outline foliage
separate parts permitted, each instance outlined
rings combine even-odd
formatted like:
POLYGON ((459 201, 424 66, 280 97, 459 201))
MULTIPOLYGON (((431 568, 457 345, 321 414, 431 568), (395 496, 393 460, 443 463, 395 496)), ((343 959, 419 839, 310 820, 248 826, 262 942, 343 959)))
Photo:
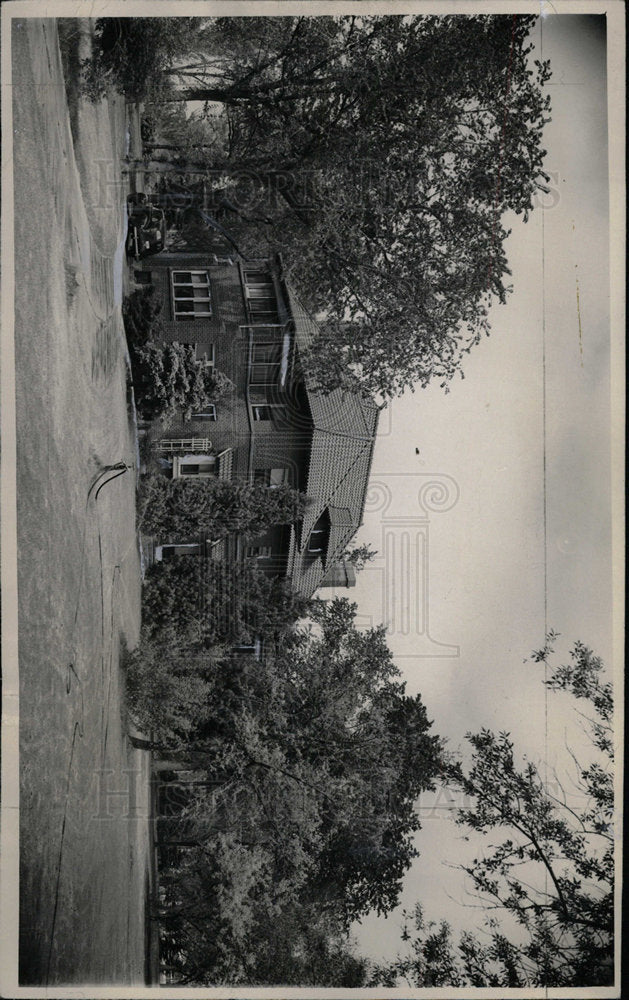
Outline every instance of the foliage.
POLYGON ((128 18, 97 18, 90 58, 83 61, 83 87, 89 97, 96 102, 106 95, 108 89, 113 88, 131 100, 140 101, 153 91, 163 67, 189 49, 197 35, 201 22, 194 18, 128 18))
POLYGON ((233 384, 228 377, 196 359, 194 345, 175 343, 159 344, 149 340, 141 346, 132 347, 131 353, 133 380, 136 402, 139 412, 148 419, 167 419, 180 410, 185 420, 189 419, 194 411, 201 411, 210 403, 215 403, 233 390, 233 384))
POLYGON ((162 956, 167 944, 170 961, 181 973, 179 984, 212 985, 263 985, 339 987, 359 987, 365 984, 366 962, 355 954, 353 945, 346 932, 311 906, 293 902, 279 907, 272 902, 272 880, 269 892, 262 888, 274 866, 270 852, 260 845, 255 849, 240 846, 233 835, 221 833, 202 850, 190 851, 180 869, 186 871, 186 889, 192 884, 191 901, 200 882, 206 907, 173 909, 173 902, 182 905, 182 879, 177 878, 170 892, 162 926, 162 956))
POLYGON ((252 537, 273 525, 292 524, 302 517, 307 500, 303 494, 287 486, 269 488, 261 484, 214 479, 198 482, 147 475, 141 483, 140 523, 143 531, 167 539, 182 541, 191 536, 207 535, 214 540, 222 538, 232 532, 239 532, 252 537))
POLYGON ((202 111, 187 111, 185 103, 155 102, 148 106, 141 123, 144 154, 156 158, 163 155, 179 164, 189 161, 194 161, 198 168, 210 168, 217 157, 222 157, 227 137, 227 124, 223 119, 217 118, 210 119, 204 115, 202 111))
POLYGON ((164 333, 161 300, 153 288, 135 290, 123 301, 123 319, 130 350, 136 406, 142 416, 149 419, 158 419, 165 424, 179 411, 187 419, 196 410, 202 411, 209 403, 215 403, 233 391, 234 385, 228 377, 195 358, 195 349, 192 345, 176 343, 160 343, 164 333))
POLYGON ((338 17, 222 18, 206 22, 195 47, 197 61, 165 67, 163 99, 210 101, 212 119, 227 123, 222 153, 217 148, 211 164, 215 178, 222 170, 226 194, 235 206, 230 231, 235 243, 251 256, 282 251, 290 280, 310 311, 321 316, 321 331, 306 360, 313 384, 326 391, 339 385, 359 386, 386 397, 437 378, 445 386, 461 367, 466 353, 488 332, 491 302, 504 302, 508 294, 505 213, 529 216, 537 190, 544 187, 542 133, 549 116, 549 100, 542 92, 550 74, 548 62, 533 61, 528 39, 536 18, 529 16, 343 16, 338 17))
POLYGON ((398 901, 402 877, 416 853, 412 835, 420 828, 414 805, 421 790, 430 787, 441 766, 441 741, 429 733, 430 724, 420 698, 407 695, 380 628, 362 632, 355 627, 356 607, 340 599, 311 608, 312 625, 284 627, 260 660, 234 654, 224 658, 211 677, 211 691, 189 729, 174 736, 171 744, 157 748, 165 757, 210 778, 213 784, 193 788, 178 822, 198 844, 170 873, 171 894, 163 923, 178 922, 185 941, 180 950, 182 971, 195 982, 277 982, 277 976, 311 976, 314 982, 360 982, 365 964, 353 958, 346 934, 350 921, 372 909, 387 913, 398 901), (212 858, 218 834, 225 835, 223 865, 231 870, 256 871, 241 914, 232 916, 233 894, 227 882, 216 887, 212 858), (316 969, 316 955, 323 956, 325 969, 316 969), (217 939, 223 941, 220 956, 214 951, 217 939), (284 928, 282 943, 272 928, 284 928))
POLYGON ((151 731, 163 742, 184 738, 197 725, 212 692, 210 678, 213 667, 222 654, 220 649, 193 650, 182 641, 182 637, 171 628, 167 635, 162 631, 158 642, 143 629, 138 647, 126 655, 124 664, 128 705, 137 724, 147 731, 151 731))
POLYGON ((188 635, 205 646, 227 643, 248 645, 256 635, 269 643, 275 643, 301 618, 305 617, 316 602, 305 599, 293 591, 284 580, 269 577, 257 568, 255 560, 231 564, 227 561, 201 560, 197 556, 183 555, 172 560, 156 563, 147 571, 143 587, 142 616, 147 635, 154 639, 164 635, 166 643, 172 628, 180 635, 188 635))
POLYGON ((593 760, 579 765, 578 793, 584 802, 581 807, 557 779, 556 786, 548 782, 531 761, 517 767, 509 734, 485 731, 467 736, 473 750, 471 766, 466 770, 459 762, 449 767, 451 785, 475 804, 459 810, 457 822, 483 837, 490 833, 498 837, 481 856, 462 868, 487 912, 487 945, 468 932, 461 937, 456 955, 447 924, 425 924, 421 907, 405 917, 414 924, 412 941, 408 923, 403 936, 411 942, 411 954, 375 971, 374 980, 388 985, 401 977, 416 986, 435 985, 534 987, 569 987, 604 986, 613 981, 614 883, 612 696, 611 684, 601 681, 602 661, 580 642, 576 642, 568 664, 553 668, 548 662, 556 635, 550 633, 546 647, 532 656, 552 671, 545 683, 549 690, 563 690, 587 702, 594 715, 587 720, 593 760), (503 928, 510 919, 516 931, 509 935, 503 928))
POLYGON ((357 572, 361 571, 365 568, 366 564, 374 560, 378 555, 377 551, 371 549, 370 544, 366 543, 359 546, 358 545, 350 546, 343 554, 343 559, 348 563, 352 565, 357 572))
POLYGON ((129 344, 134 348, 142 347, 149 341, 157 341, 164 332, 162 317, 163 303, 153 287, 142 289, 137 289, 126 296, 123 302, 122 312, 125 331, 129 344))

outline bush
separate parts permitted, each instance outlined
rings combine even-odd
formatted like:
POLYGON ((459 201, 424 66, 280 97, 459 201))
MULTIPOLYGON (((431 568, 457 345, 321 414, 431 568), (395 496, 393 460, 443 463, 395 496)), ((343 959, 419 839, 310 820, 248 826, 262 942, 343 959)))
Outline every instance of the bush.
POLYGON ((274 525, 295 523, 302 517, 307 501, 305 495, 287 486, 271 488, 259 484, 213 479, 200 483, 182 479, 168 479, 159 475, 145 476, 140 488, 140 524, 143 531, 166 540, 184 540, 189 537, 204 534, 214 539, 222 538, 232 532, 241 532, 252 537, 274 525))
POLYGON ((124 299, 122 310, 125 331, 129 345, 131 349, 141 347, 149 341, 158 340, 163 333, 164 329, 161 317, 162 309, 162 303, 156 294, 154 289, 151 287, 146 289, 137 289, 124 299))
POLYGON ((198 642, 215 646, 222 643, 249 643, 256 634, 267 640, 275 640, 291 631, 298 620, 306 616, 316 603, 294 592, 286 581, 270 578, 257 568, 255 561, 231 564, 214 560, 202 561, 197 556, 183 555, 171 561, 156 563, 146 573, 143 590, 143 625, 149 638, 161 636, 167 641, 169 630, 174 630, 180 635, 193 636, 198 642))
POLYGON ((136 406, 145 419, 167 419, 181 411, 185 419, 189 419, 195 410, 203 410, 208 404, 217 402, 234 389, 233 383, 222 372, 217 372, 196 359, 194 346, 176 343, 160 344, 150 340, 139 346, 133 346, 131 356, 136 406))
POLYGON ((143 629, 139 646, 124 657, 127 701, 134 718, 141 728, 152 733, 156 741, 172 742, 184 739, 210 715, 210 697, 213 691, 212 675, 222 654, 221 650, 200 652, 193 647, 186 647, 172 630, 155 640, 143 629))

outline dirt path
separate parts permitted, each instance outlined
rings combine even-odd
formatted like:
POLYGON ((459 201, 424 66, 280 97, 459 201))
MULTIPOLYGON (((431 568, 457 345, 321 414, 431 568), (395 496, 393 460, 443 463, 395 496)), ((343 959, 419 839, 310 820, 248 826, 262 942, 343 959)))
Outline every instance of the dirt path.
POLYGON ((120 179, 125 123, 123 102, 78 107, 80 149, 75 157, 54 20, 13 22, 14 97, 18 531, 21 829, 20 976, 23 983, 143 983, 144 977, 146 879, 148 868, 148 777, 146 755, 129 747, 123 720, 120 647, 137 642, 140 614, 139 560, 134 525, 135 445, 127 414, 125 347, 120 315, 124 191, 120 179))

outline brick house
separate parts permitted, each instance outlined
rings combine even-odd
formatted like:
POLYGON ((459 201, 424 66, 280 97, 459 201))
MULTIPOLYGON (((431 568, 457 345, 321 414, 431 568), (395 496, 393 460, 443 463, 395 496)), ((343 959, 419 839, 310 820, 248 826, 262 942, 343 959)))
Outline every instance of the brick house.
MULTIPOLYGON (((154 286, 163 303, 164 341, 194 344, 197 357, 227 375, 235 385, 235 391, 209 408, 171 426, 160 443, 163 467, 172 477, 208 478, 214 476, 275 484, 286 483, 306 493, 310 501, 303 521, 296 526, 277 526, 253 540, 229 539, 230 556, 253 555, 266 572, 288 576, 296 590, 309 596, 320 586, 353 586, 353 568, 345 564, 341 555, 361 523, 379 412, 376 404, 339 389, 325 396, 307 387, 300 365, 300 353, 315 333, 317 327, 284 279, 281 258, 242 262, 201 253, 163 252, 145 260, 135 271, 135 282, 154 286)), ((202 538, 159 545, 158 557, 168 558, 180 552, 200 552, 206 556, 222 557, 226 546, 202 538)))

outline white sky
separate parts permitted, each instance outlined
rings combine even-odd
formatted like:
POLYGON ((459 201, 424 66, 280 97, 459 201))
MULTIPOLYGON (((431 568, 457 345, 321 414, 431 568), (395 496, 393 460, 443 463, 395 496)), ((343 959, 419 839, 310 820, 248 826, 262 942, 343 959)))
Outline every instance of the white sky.
MULTIPOLYGON (((485 727, 510 731, 518 747, 537 761, 562 759, 569 704, 552 694, 547 707, 540 668, 522 661, 544 640, 544 352, 546 360, 547 573, 547 624, 562 633, 561 651, 580 638, 608 662, 611 655, 611 584, 607 130, 606 125, 605 37, 586 16, 547 16, 533 36, 554 68, 550 86, 553 119, 545 134, 546 169, 554 175, 556 194, 541 197, 549 207, 535 211, 526 225, 515 216, 508 248, 514 292, 506 305, 494 308, 492 333, 465 361, 465 380, 454 382, 448 395, 437 387, 402 396, 385 414, 374 457, 372 487, 388 486, 393 497, 386 513, 368 511, 357 541, 368 541, 381 555, 359 575, 353 598, 366 621, 390 621, 390 609, 382 608, 381 583, 405 602, 395 570, 385 569, 383 530, 416 538, 416 527, 383 523, 383 518, 419 516, 416 498, 422 475, 433 473, 452 477, 460 494, 452 508, 431 514, 428 587, 431 637, 436 641, 460 647, 460 656, 408 656, 414 649, 430 653, 425 637, 393 631, 388 640, 412 692, 420 691, 437 733, 448 737, 451 746, 463 748, 465 732, 485 727)), ((472 925, 478 914, 460 908, 461 875, 445 866, 462 858, 461 831, 441 812, 425 818, 417 842, 422 854, 405 880, 403 906, 421 899, 429 916, 472 925)), ((372 956, 395 954, 399 943, 400 914, 385 919, 367 918, 356 931, 360 949, 372 956)), ((419 556, 411 540, 411 558, 419 556)))

